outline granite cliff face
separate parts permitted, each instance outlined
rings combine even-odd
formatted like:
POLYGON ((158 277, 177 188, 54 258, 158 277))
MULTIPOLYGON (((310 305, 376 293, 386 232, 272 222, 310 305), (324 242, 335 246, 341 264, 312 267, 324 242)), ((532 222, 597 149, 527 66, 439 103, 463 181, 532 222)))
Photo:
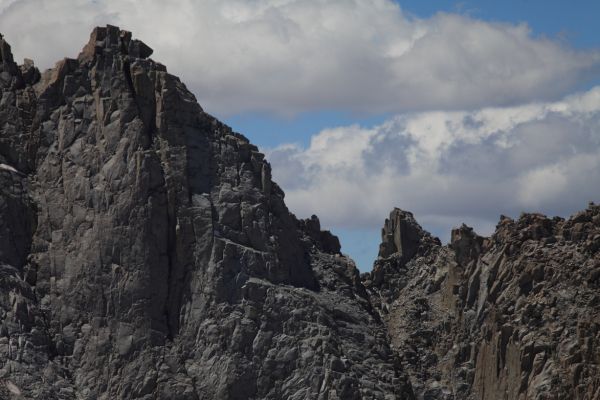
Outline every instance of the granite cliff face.
POLYGON ((0 37, 0 399, 477 399, 600 399, 600 352, 600 206, 594 206, 566 221, 527 214, 517 221, 503 218, 492 238, 481 238, 466 226, 454 231, 448 247, 423 230, 410 213, 395 209, 384 226, 379 257, 371 273, 360 276, 352 260, 341 254, 338 238, 321 229, 317 217, 299 221, 285 206, 283 192, 271 179, 270 165, 249 141, 204 112, 180 80, 150 58, 153 49, 116 27, 96 28, 77 59, 64 59, 42 74, 29 59, 17 66, 7 42, 0 37))
POLYGON ((204 112, 187 88, 162 65, 150 59, 151 48, 115 27, 97 28, 77 59, 63 59, 55 68, 40 74, 30 61, 18 67, 5 40, 1 40, 0 89, 0 398, 73 399, 295 399, 410 398, 412 392, 386 339, 386 331, 369 302, 353 262, 340 254, 338 238, 321 230, 318 219, 298 220, 285 207, 282 190, 271 180, 270 165, 249 141, 204 112))

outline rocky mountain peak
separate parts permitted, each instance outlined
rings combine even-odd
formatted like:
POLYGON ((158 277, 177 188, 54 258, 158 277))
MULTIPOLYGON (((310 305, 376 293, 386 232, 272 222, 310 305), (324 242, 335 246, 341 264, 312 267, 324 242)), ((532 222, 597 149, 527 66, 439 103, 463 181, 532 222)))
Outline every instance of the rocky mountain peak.
POLYGON ((97 27, 92 31, 89 41, 83 49, 78 58, 79 62, 88 62, 99 56, 116 54, 127 55, 133 58, 146 59, 152 55, 153 50, 143 42, 136 39, 132 39, 132 33, 126 30, 122 30, 115 26, 108 25, 105 27, 97 27))
POLYGON ((382 241, 379 248, 379 257, 383 258, 387 258, 393 255, 401 260, 399 261, 406 264, 418 252, 421 247, 440 243, 438 239, 434 238, 417 223, 412 213, 402 210, 398 208, 394 208, 390 213, 389 218, 385 220, 384 226, 381 233, 382 241))
POLYGON ((18 66, 14 59, 11 47, 0 33, 0 87, 18 89, 22 89, 27 85, 32 85, 39 81, 40 73, 31 59, 25 59, 23 65, 18 66))
POLYGON ((3 64, 9 64, 14 63, 13 55, 12 54, 11 47, 2 34, 0 34, 0 62, 3 64))
POLYGON ((14 88, 23 86, 23 81, 20 75, 20 70, 14 60, 11 47, 0 33, 0 87, 5 88, 14 88))
POLYGON ((462 265, 468 265, 469 262, 476 260, 483 250, 485 245, 490 241, 476 234, 472 228, 462 223, 461 227, 453 229, 451 232, 450 246, 455 252, 458 263, 462 265))
POLYGON ((34 65, 27 61, 22 69, 13 63, 9 47, 4 41, 0 91, 0 366, 0 398, 69 400, 80 399, 310 399, 411 398, 410 385, 387 341, 385 329, 368 300, 354 263, 340 253, 339 239, 322 229, 317 217, 299 221, 285 206, 283 191, 272 180, 270 166, 256 146, 207 113, 180 80, 150 58, 151 48, 117 27, 95 28, 78 59, 64 59, 38 77, 28 72, 34 65))

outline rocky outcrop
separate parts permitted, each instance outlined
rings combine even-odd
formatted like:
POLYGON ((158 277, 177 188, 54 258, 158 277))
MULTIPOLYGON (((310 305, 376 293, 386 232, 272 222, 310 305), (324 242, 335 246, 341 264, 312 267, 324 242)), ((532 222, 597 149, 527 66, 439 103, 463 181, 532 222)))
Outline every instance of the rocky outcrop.
POLYGON ((353 262, 340 254, 339 240, 327 232, 322 232, 317 218, 299 222, 285 207, 282 190, 271 179, 270 165, 249 141, 204 112, 182 82, 150 57, 153 49, 116 27, 96 28, 77 59, 64 59, 41 75, 31 61, 16 65, 7 42, 0 38, 0 183, 0 398, 53 399, 412 399, 410 386, 387 340, 385 328, 370 304, 353 262))
POLYGON ((395 210, 385 225, 381 252, 373 271, 363 277, 368 293, 387 326, 393 347, 402 359, 402 365, 409 373, 417 399, 600 399, 600 206, 591 204, 589 208, 567 220, 535 214, 524 214, 517 221, 503 216, 491 238, 480 237, 464 225, 452 232, 450 244, 445 247, 433 242, 408 213, 395 210), (391 237, 404 237, 413 237, 391 254, 388 250, 391 237), (402 224, 388 222, 399 219, 406 222, 402 224))

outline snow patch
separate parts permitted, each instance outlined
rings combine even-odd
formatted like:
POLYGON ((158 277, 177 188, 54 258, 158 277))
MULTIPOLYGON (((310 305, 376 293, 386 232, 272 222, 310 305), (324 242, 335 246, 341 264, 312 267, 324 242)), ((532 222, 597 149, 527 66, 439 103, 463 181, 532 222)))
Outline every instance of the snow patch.
POLYGON ((21 173, 18 171, 13 167, 6 164, 0 163, 0 169, 1 169, 16 173, 21 173))

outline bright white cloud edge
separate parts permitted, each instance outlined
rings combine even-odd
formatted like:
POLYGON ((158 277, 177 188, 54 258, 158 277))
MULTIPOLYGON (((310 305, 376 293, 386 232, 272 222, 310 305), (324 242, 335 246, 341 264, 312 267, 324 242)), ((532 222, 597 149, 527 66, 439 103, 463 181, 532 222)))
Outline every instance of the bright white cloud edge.
POLYGON ((352 229, 378 229, 392 207, 396 206, 414 212, 425 227, 447 238, 451 228, 465 222, 474 226, 482 234, 490 234, 500 215, 518 216, 522 212, 541 212, 551 215, 566 216, 586 207, 588 202, 600 199, 600 86, 585 92, 568 96, 560 101, 501 108, 484 108, 472 111, 410 113, 397 116, 378 126, 366 128, 355 125, 327 129, 314 136, 306 149, 293 143, 266 150, 268 158, 272 164, 274 177, 286 192, 286 202, 293 212, 304 217, 314 213, 320 216, 325 227, 352 229))
POLYGON ((254 0, 216 0, 166 2, 159 0, 0 0, 0 27, 13 47, 18 58, 31 57, 42 67, 49 67, 62 55, 76 56, 93 26, 109 23, 128 29, 155 49, 155 56, 188 84, 208 111, 224 116, 250 111, 263 111, 285 115, 324 109, 348 110, 365 113, 401 112, 434 109, 466 109, 484 106, 499 106, 537 100, 556 99, 589 78, 599 76, 600 53, 596 51, 576 51, 556 41, 533 37, 527 26, 485 22, 459 15, 438 14, 428 19, 417 19, 406 15, 396 3, 390 0, 254 0))

